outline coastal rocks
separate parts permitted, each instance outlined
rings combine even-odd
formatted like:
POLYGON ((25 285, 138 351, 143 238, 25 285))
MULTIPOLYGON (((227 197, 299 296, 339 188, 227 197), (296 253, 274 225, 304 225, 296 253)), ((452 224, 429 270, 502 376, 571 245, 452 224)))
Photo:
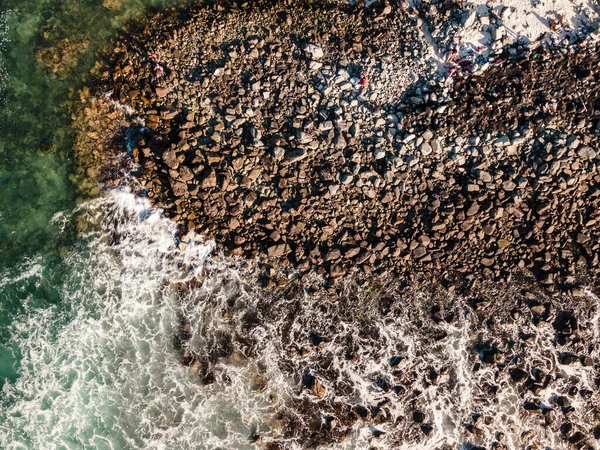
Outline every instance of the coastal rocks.
MULTIPOLYGON (((271 4, 245 9, 232 8, 222 11, 199 7, 186 18, 157 20, 134 40, 118 43, 109 66, 98 82, 127 108, 114 115, 84 117, 87 137, 123 143, 124 129, 135 130, 143 123, 147 130, 124 142, 137 168, 133 171, 150 198, 180 225, 182 236, 191 231, 216 240, 219 251, 251 259, 275 259, 290 272, 317 272, 331 281, 355 270, 380 276, 391 273, 410 279, 421 273, 433 277, 449 288, 466 290, 489 278, 505 282, 520 273, 533 274, 546 288, 577 292, 588 275, 598 274, 598 209, 597 118, 589 114, 600 102, 595 76, 578 79, 570 67, 596 74, 598 48, 582 46, 570 53, 541 49, 489 69, 477 77, 457 78, 451 88, 440 82, 414 83, 408 72, 426 74, 427 66, 414 65, 427 49, 416 21, 406 10, 393 8, 386 15, 323 3, 317 10, 299 3, 292 34, 271 4), (557 107, 541 101, 547 87, 553 91, 557 107), (190 42, 225 42, 229 44, 213 47, 203 43, 201 55, 190 42), (206 17, 219 17, 223 27, 210 27, 206 17), (324 33, 313 30, 316 14, 319 20, 324 33), (338 24, 352 23, 352 32, 338 24), (406 39, 396 40, 400 28, 406 39), (166 39, 149 39, 143 36, 162 36, 166 39)), ((104 104, 91 94, 85 99, 86 105, 104 104)), ((101 173, 124 173, 110 169, 101 173)))
POLYGON ((302 160, 307 157, 308 153, 303 149, 296 149, 286 152, 283 158, 282 165, 285 166, 295 163, 302 160))
MULTIPOLYGON (((377 5, 374 10, 299 2, 291 14, 270 2, 234 7, 196 7, 184 15, 160 16, 118 43, 97 81, 102 90, 82 93, 76 150, 81 165, 76 175, 135 187, 177 223, 181 249, 192 235, 215 239, 215 261, 248 269, 247 278, 207 283, 195 300, 206 315, 184 320, 175 341, 183 362, 201 385, 214 384, 216 389, 245 389, 245 382, 232 386, 229 369, 250 371, 250 389, 269 411, 269 426, 251 438, 268 446, 292 444, 316 449, 348 438, 359 429, 372 440, 356 448, 413 446, 435 448, 429 438, 439 436, 438 403, 430 401, 444 396, 457 442, 491 442, 501 448, 505 434, 518 447, 532 445, 531 433, 520 434, 505 419, 508 408, 520 422, 518 429, 536 430, 540 448, 564 441, 582 443, 599 425, 585 414, 598 408, 596 299, 587 291, 597 289, 599 259, 598 120, 597 47, 582 47, 576 52, 535 52, 490 69, 479 76, 419 83, 428 66, 417 63, 427 51, 414 10, 377 5), (264 289, 245 295, 257 279, 264 289), (237 293, 233 302, 220 289, 237 293)), ((463 13, 440 3, 436 15, 463 21, 463 13)))
POLYGON ((38 64, 54 77, 65 79, 69 74, 69 72, 76 69, 79 59, 86 51, 89 45, 88 41, 78 42, 66 38, 61 40, 57 39, 47 39, 58 42, 54 47, 48 47, 40 49, 36 56, 38 64))
POLYGON ((279 245, 275 245, 268 247, 267 252, 268 256, 273 258, 285 256, 287 254, 291 252, 291 251, 290 247, 286 244, 277 244, 279 245))
POLYGON ((122 6, 122 0, 103 0, 103 5, 106 9, 113 10, 119 10, 122 6))
POLYGON ((321 59, 324 55, 322 47, 317 45, 311 44, 306 44, 303 48, 304 52, 309 55, 312 59, 317 60, 321 59))
MULTIPOLYGON (((337 443, 364 448, 374 444, 387 448, 397 448, 399 444, 434 449, 440 432, 453 444, 477 438, 486 443, 502 436, 520 448, 535 442, 544 447, 554 442, 589 441, 599 425, 596 415, 600 398, 596 369, 598 337, 594 326, 600 313, 594 295, 577 299, 568 295, 545 295, 532 279, 502 284, 488 283, 464 296, 449 295, 447 291, 426 281, 407 289, 396 276, 378 280, 358 275, 328 293, 317 290, 317 280, 302 287, 288 280, 282 290, 254 291, 246 299, 233 302, 225 296, 209 295, 199 298, 203 309, 220 312, 185 321, 177 337, 182 358, 200 380, 212 380, 217 390, 241 389, 227 380, 230 369, 237 373, 239 360, 227 355, 252 354, 246 370, 255 371, 252 391, 268 401, 270 426, 262 434, 263 442, 302 442, 302 448, 318 448, 337 443), (446 421, 461 424, 448 434, 436 423, 440 397, 444 399, 446 421), (575 339, 559 342, 555 332, 577 333, 575 339), (190 338, 202 332, 203 340, 190 338), (510 411, 511 423, 505 420, 510 411)), ((335 261, 340 255, 331 250, 324 259, 335 261)), ((240 282, 226 285, 237 293, 240 282)), ((425 236, 418 241, 423 246, 430 244, 425 236)))

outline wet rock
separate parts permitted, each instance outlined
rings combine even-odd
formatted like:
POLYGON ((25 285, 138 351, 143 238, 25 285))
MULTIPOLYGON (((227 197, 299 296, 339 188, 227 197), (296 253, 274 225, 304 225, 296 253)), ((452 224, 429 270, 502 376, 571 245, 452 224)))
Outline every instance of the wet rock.
POLYGON ((426 417, 426 416, 422 411, 416 410, 418 411, 414 411, 412 417, 414 422, 417 423, 422 423, 425 421, 426 417))
POLYGON ((579 361, 579 357, 577 355, 567 352, 560 352, 558 356, 558 360, 560 364, 569 365, 579 361))
POLYGON ((510 375, 512 379, 516 382, 519 382, 527 378, 528 376, 527 372, 519 368, 515 368, 510 370, 510 375))

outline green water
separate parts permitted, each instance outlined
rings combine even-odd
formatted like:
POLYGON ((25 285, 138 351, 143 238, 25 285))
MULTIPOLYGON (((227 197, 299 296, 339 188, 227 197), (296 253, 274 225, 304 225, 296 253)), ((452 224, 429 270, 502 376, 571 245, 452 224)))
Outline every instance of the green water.
POLYGON ((74 190, 69 181, 71 165, 69 117, 68 100, 85 81, 96 59, 97 50, 113 36, 130 20, 141 14, 149 7, 164 8, 183 1, 173 0, 104 0, 105 7, 102 0, 2 0, 0 15, 0 50, 0 82, 3 90, 0 117, 0 266, 9 266, 24 255, 53 252, 70 242, 56 242, 52 230, 47 227, 55 212, 72 208, 74 201, 74 190))

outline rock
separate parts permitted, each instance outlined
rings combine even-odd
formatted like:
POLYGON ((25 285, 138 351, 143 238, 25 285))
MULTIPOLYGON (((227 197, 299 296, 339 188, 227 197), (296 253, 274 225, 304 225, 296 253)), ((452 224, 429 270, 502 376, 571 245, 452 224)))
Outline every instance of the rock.
POLYGON ((321 68, 323 65, 323 64, 317 61, 311 60, 309 63, 309 68, 311 71, 315 71, 321 69, 321 68))
POLYGON ((485 257, 481 259, 481 264, 486 267, 491 267, 494 263, 495 259, 493 258, 489 258, 485 257))
POLYGON ((590 160, 590 161, 596 158, 596 151, 592 149, 593 148, 586 146, 582 146, 577 152, 578 156, 583 159, 586 160, 590 160))
POLYGON ((400 363, 404 358, 401 356, 393 356, 388 360, 388 364, 392 367, 398 366, 400 363))
POLYGON ((344 257, 347 258, 352 258, 359 254, 361 250, 360 247, 355 247, 347 249, 344 253, 344 257))
POLYGON ((419 259, 423 257, 427 254, 427 251, 425 247, 423 246, 419 246, 413 250, 413 255, 415 259, 419 259))
POLYGON ((291 252, 291 250, 287 244, 277 244, 271 246, 267 248, 267 253, 268 257, 273 258, 278 257, 282 257, 291 252))
POLYGON ((409 135, 405 136, 403 140, 401 141, 405 144, 407 144, 414 140, 416 137, 416 135, 414 134, 407 134, 409 135))
POLYGON ((201 177, 200 186, 205 189, 211 188, 215 188, 217 185, 217 179, 215 170, 212 168, 208 168, 202 173, 201 177))
POLYGON ((325 397, 326 393, 326 389, 318 379, 316 379, 311 389, 311 393, 315 396, 321 399, 325 397))
POLYGON ((516 184, 513 182, 509 180, 502 182, 502 186, 503 190, 508 191, 506 192, 511 192, 516 188, 516 184))
POLYGON ((113 10, 115 11, 120 9, 122 6, 122 0, 103 0, 103 5, 106 9, 113 10))
POLYGON ((415 412, 414 410, 412 417, 414 422, 417 423, 422 423, 425 421, 426 417, 426 416, 422 411, 418 410, 416 410, 415 412))
POLYGON ((274 147, 273 150, 273 155, 275 159, 279 161, 283 159, 285 155, 285 151, 283 148, 279 147, 274 147))
POLYGON ((300 148, 298 149, 290 150, 286 152, 283 160, 282 163, 283 166, 286 166, 302 160, 307 157, 307 153, 306 150, 300 148))
POLYGON ((531 310, 533 314, 537 315, 541 315, 545 313, 546 309, 544 305, 535 305, 529 308, 531 310))
POLYGON ((157 96, 160 98, 165 98, 168 94, 170 91, 170 89, 165 87, 156 87, 155 91, 157 96))
POLYGON ((479 357, 481 361, 487 364, 494 364, 497 360, 500 355, 499 349, 492 345, 488 345, 483 348, 479 351, 479 357))
POLYGON ((419 148, 422 155, 422 156, 426 156, 430 155, 433 151, 432 147, 431 146, 428 142, 423 142, 419 148))
POLYGON ((482 170, 478 172, 478 176, 481 181, 485 183, 489 183, 493 181, 493 179, 490 173, 482 170))
POLYGON ((474 24, 477 17, 477 14, 475 9, 473 9, 469 11, 467 10, 465 15, 464 16, 463 26, 466 28, 472 27, 474 24))
POLYGON ((355 178, 350 174, 342 174, 340 178, 340 182, 345 185, 351 184, 353 182, 353 178, 355 178))
POLYGON ((344 269, 341 265, 337 264, 332 264, 330 267, 329 272, 329 276, 332 278, 338 278, 344 275, 345 274, 345 270, 344 269))
POLYGON ((173 170, 177 170, 179 166, 179 162, 178 159, 177 154, 174 150, 170 150, 166 152, 164 152, 162 157, 164 162, 173 170))
POLYGON ((312 59, 316 60, 320 59, 324 56, 323 49, 319 46, 312 44, 306 44, 303 48, 303 49, 312 59))
POLYGON ((576 319, 571 312, 565 311, 559 311, 552 325, 557 332, 563 334, 570 334, 579 328, 576 319))
POLYGON ((375 160, 377 160, 385 158, 386 152, 385 154, 385 150, 378 148, 374 150, 374 156, 375 160))
MULTIPOLYGON (((271 246, 286 245, 295 250, 282 264, 282 272, 316 270, 327 279, 355 270, 399 277, 411 283, 423 276, 455 289, 494 280, 510 281, 518 272, 535 273, 541 289, 584 295, 579 276, 597 279, 600 250, 596 241, 599 173, 597 119, 593 114, 597 80, 596 44, 573 41, 570 51, 542 45, 523 54, 517 44, 500 50, 509 40, 494 43, 490 59, 504 58, 503 64, 472 77, 468 63, 445 81, 429 78, 429 68, 419 63, 430 51, 416 22, 425 18, 439 49, 453 44, 456 24, 464 20, 478 26, 477 7, 448 11, 415 3, 410 9, 392 7, 387 19, 377 14, 390 5, 380 4, 362 15, 343 8, 295 5, 302 13, 292 15, 276 6, 222 5, 212 12, 217 21, 203 21, 193 15, 167 25, 162 19, 144 24, 147 29, 119 42, 104 71, 98 74, 102 85, 121 104, 133 106, 151 131, 137 132, 133 158, 139 168, 135 175, 151 201, 185 229, 193 229, 217 242, 216 247, 254 261, 271 246), (205 53, 195 51, 192 42, 205 42, 205 53), (160 58, 164 74, 154 68, 160 58), (340 23, 353 24, 348 32, 340 23), (396 24, 402 24, 400 41, 396 24)), ((121 126, 134 120, 105 98, 87 92, 83 114, 90 126, 84 135, 110 162, 108 170, 95 162, 81 172, 94 178, 123 173, 113 148, 101 142, 122 135, 121 126), (100 120, 111 125, 100 127, 90 124, 100 120), (106 115, 96 108, 105 102, 106 115)), ((481 31, 502 35, 507 8, 498 8, 497 16, 484 14, 478 22, 491 25, 481 31)), ((569 346, 576 332, 567 325, 554 337, 569 346)), ((552 320, 553 309, 534 319, 552 320)))
POLYGON ((172 189, 175 196, 180 197, 184 196, 188 193, 188 189, 187 184, 180 182, 176 182, 172 183, 172 189))
POLYGON ((341 253, 339 249, 330 249, 327 253, 325 257, 325 260, 328 261, 333 261, 341 258, 341 253))
POLYGON ((428 424, 420 424, 420 428, 423 433, 428 436, 432 433, 433 429, 433 427, 432 425, 427 423, 428 424))
POLYGON ((527 372, 519 368, 514 368, 509 371, 510 375, 510 376, 515 382, 519 382, 527 378, 528 376, 527 372))
POLYGON ((179 169, 179 177, 182 181, 187 182, 188 182, 194 179, 194 174, 189 167, 185 166, 181 166, 179 169))
POLYGON ((493 143, 495 147, 505 147, 509 145, 510 145, 510 140, 507 135, 503 135, 494 140, 494 143, 493 143))
POLYGON ((510 242, 504 239, 499 239, 497 242, 498 248, 501 250, 503 250, 510 245, 510 242))
POLYGON ((504 36, 505 30, 504 26, 498 26, 493 28, 492 27, 490 34, 492 41, 497 41, 501 40, 504 36))
POLYGON ((522 407, 526 410, 525 411, 531 414, 541 414, 542 412, 542 408, 537 404, 531 401, 525 401, 522 407))
POLYGON ((566 352, 560 352, 558 358, 559 363, 565 365, 570 365, 574 363, 579 361, 579 357, 576 355, 572 353, 566 352))
POLYGON ((473 202, 475 203, 472 203, 468 210, 467 209, 466 215, 469 217, 476 215, 479 211, 480 207, 478 203, 477 202, 473 202))

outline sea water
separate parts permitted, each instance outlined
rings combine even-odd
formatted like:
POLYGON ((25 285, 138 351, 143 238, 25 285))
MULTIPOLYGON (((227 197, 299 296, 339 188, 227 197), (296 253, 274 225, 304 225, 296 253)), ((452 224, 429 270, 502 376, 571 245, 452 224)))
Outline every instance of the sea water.
POLYGON ((262 407, 261 395, 249 396, 243 368, 229 373, 232 383, 241 385, 223 392, 201 386, 197 377, 181 363, 173 344, 183 302, 171 284, 198 277, 209 263, 208 256, 212 249, 211 242, 188 245, 184 251, 178 250, 175 224, 164 218, 145 201, 128 193, 115 191, 100 198, 87 202, 71 212, 60 212, 50 221, 54 233, 61 234, 72 219, 86 224, 90 229, 80 233, 77 243, 57 261, 48 261, 42 256, 27 258, 0 274, 0 300, 4 306, 17 300, 19 311, 4 331, 4 363, 13 360, 1 394, 0 431, 0 448, 45 449, 81 448, 122 449, 250 448, 248 437, 262 407))

